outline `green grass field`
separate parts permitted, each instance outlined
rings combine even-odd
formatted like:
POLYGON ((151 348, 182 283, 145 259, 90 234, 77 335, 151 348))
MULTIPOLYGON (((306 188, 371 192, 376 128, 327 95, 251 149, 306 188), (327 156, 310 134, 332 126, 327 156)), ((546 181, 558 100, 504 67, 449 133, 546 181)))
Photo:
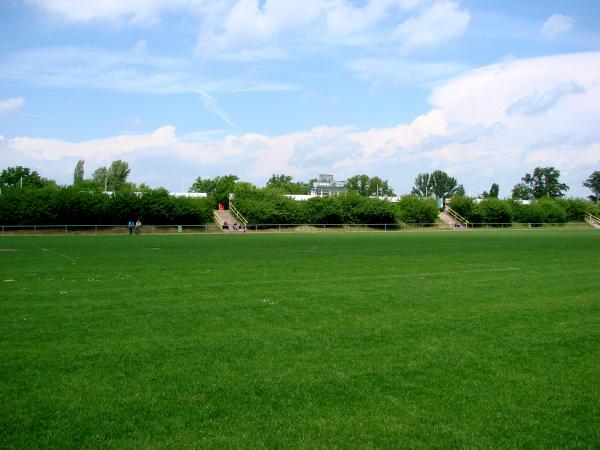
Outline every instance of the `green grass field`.
POLYGON ((0 237, 0 448, 402 448, 600 448, 600 232, 579 230, 412 233, 346 233, 149 236, 0 237))

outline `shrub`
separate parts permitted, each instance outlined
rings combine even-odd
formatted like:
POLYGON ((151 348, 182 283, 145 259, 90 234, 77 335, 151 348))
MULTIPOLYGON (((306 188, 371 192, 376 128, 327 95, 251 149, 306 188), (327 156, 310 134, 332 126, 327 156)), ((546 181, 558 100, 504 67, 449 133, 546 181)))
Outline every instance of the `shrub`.
POLYGON ((391 203, 385 200, 365 197, 354 193, 348 193, 348 194, 335 197, 335 203, 342 222, 350 224, 374 224, 395 223, 395 218, 394 209, 391 203))
POLYGON ((579 222, 583 222, 585 219, 585 214, 587 211, 589 202, 583 199, 557 199, 556 201, 558 205, 562 207, 565 211, 567 215, 567 221, 579 222))
POLYGON ((512 210, 508 201, 502 200, 495 198, 487 198, 480 203, 479 208, 481 215, 482 221, 486 223, 499 224, 508 223, 512 222, 513 215, 512 210))
POLYGON ((452 198, 450 208, 469 221, 473 223, 480 223, 482 220, 479 205, 476 204, 472 198, 463 196, 457 196, 452 198))
POLYGON ((586 212, 587 212, 597 217, 600 217, 600 203, 596 203, 588 202, 586 206, 586 212))
POLYGON ((245 191, 242 193, 236 193, 235 205, 240 212, 249 222, 254 223, 289 224, 302 222, 302 217, 301 207, 299 203, 273 190, 259 189, 245 191))
POLYGON ((413 195, 408 195, 401 198, 397 205, 397 216, 399 220, 405 223, 434 223, 438 215, 438 210, 435 204, 435 200, 431 198, 424 198, 413 195))
POLYGON ((110 197, 100 192, 79 190, 77 187, 68 187, 59 189, 58 200, 58 224, 75 224, 79 225, 100 224, 115 224, 110 206, 110 197))
POLYGON ((315 197, 303 203, 303 214, 304 222, 310 224, 340 224, 343 222, 335 197, 315 197))
POLYGON ((551 199, 543 199, 535 203, 543 208, 546 218, 545 222, 550 223, 563 223, 567 222, 567 214, 564 208, 558 204, 555 200, 551 199))
POLYGON ((32 189, 5 189, 0 198, 0 223, 8 225, 62 225, 66 224, 79 225, 102 224, 110 225, 127 223, 128 220, 139 218, 145 223, 168 224, 200 224, 212 221, 212 211, 206 199, 173 198, 164 189, 148 190, 140 198, 132 192, 118 192, 110 196, 98 191, 82 190, 80 186, 70 186, 57 189, 52 188, 32 189))

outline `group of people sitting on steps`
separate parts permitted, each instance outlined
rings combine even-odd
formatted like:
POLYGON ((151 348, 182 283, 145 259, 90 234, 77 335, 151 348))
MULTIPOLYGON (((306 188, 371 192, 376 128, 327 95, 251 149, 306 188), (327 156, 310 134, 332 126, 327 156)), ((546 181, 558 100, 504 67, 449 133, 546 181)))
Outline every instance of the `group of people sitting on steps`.
POLYGON ((246 232, 246 227, 236 222, 231 226, 228 222, 229 221, 224 221, 223 225, 222 227, 224 231, 236 231, 244 233, 246 232))

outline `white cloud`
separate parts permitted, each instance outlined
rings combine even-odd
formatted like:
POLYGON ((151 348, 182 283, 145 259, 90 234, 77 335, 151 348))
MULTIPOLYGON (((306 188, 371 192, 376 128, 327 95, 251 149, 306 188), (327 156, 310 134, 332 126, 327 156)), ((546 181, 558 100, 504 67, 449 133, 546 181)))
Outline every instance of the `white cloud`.
POLYGON ((361 8, 349 2, 338 2, 325 13, 325 20, 327 29, 332 35, 348 37, 354 34, 363 32, 375 26, 389 15, 394 9, 404 11, 413 9, 423 2, 423 0, 406 1, 390 0, 369 0, 361 8))
POLYGON ((217 79, 198 77, 196 64, 188 59, 158 56, 145 51, 112 51, 95 48, 55 47, 34 49, 10 54, 0 61, 0 80, 16 81, 44 87, 78 87, 104 89, 116 91, 161 94, 170 94, 193 93, 200 91, 215 93, 230 93, 260 91, 279 91, 296 89, 287 83, 241 78, 227 78, 217 79))
MULTIPOLYGON (((306 180, 324 170, 331 171, 341 178, 360 173, 371 173, 386 177, 399 192, 408 192, 417 173, 438 168, 452 173, 474 193, 481 192, 496 181, 506 193, 527 172, 538 166, 556 166, 561 172, 565 182, 572 187, 570 195, 586 195, 580 184, 600 162, 600 136, 596 121, 600 115, 600 52, 520 60, 483 67, 459 76, 434 88, 430 100, 434 108, 409 123, 389 128, 376 128, 364 131, 346 127, 318 127, 310 130, 276 136, 253 133, 224 136, 204 134, 201 139, 178 137, 173 127, 167 125, 150 134, 118 136, 84 142, 74 142, 24 137, 1 141, 0 164, 10 155, 18 160, 36 162, 36 170, 45 161, 71 162, 81 158, 104 164, 113 159, 135 160, 140 168, 151 158, 162 158, 182 170, 199 175, 212 176, 232 172, 247 180, 263 184, 272 173, 284 173, 306 180)), ((174 176, 178 180, 174 188, 179 189, 179 172, 154 172, 150 181, 168 186, 174 176)), ((56 175, 42 171, 46 177, 56 175)))
POLYGON ((564 15, 560 14, 555 14, 550 16, 543 25, 540 31, 541 36, 546 39, 552 39, 557 37, 570 31, 573 27, 575 22, 574 19, 569 16, 564 15))
POLYGON ((585 94, 585 89, 572 81, 561 84, 550 90, 542 93, 537 92, 530 96, 524 97, 519 99, 507 108, 507 114, 540 115, 553 108, 562 97, 574 94, 585 94))
POLYGON ((133 151, 157 148, 166 148, 175 142, 175 129, 171 126, 167 126, 157 129, 153 134, 127 135, 121 135, 103 139, 99 139, 81 142, 71 142, 53 139, 18 137, 9 140, 9 148, 30 159, 37 160, 57 160, 70 157, 77 157, 93 161, 104 163, 133 151))
POLYGON ((349 138, 345 129, 341 128, 320 127, 314 129, 295 143, 293 153, 289 160, 289 164, 294 167, 305 169, 311 169, 316 171, 333 168, 339 161, 350 160, 360 157, 362 151, 361 144, 349 138))
MULTIPOLYGON (((56 88, 87 88, 126 92, 160 94, 200 94, 204 108, 211 113, 216 115, 229 124, 233 125, 226 112, 219 104, 215 94, 224 93, 288 91, 297 88, 289 84, 251 78, 223 78, 218 80, 199 77, 193 61, 183 59, 156 56, 146 51, 146 41, 140 39, 133 49, 121 52, 96 49, 57 47, 34 49, 9 55, 0 62, 0 80, 8 80, 38 86, 56 88)), ((0 104, 0 115, 4 109, 21 107, 24 99, 9 99, 0 104)))
POLYGON ((21 97, 14 97, 3 100, 0 100, 0 116, 8 115, 13 113, 17 111, 22 108, 25 104, 25 100, 21 97))
POLYGON ((103 20, 116 21, 138 25, 154 25, 159 19, 162 12, 188 8, 194 3, 190 0, 136 0, 132 1, 112 0, 24 0, 29 4, 51 15, 68 22, 88 22, 94 20, 103 20))
POLYGON ((271 47, 274 39, 281 34, 295 33, 301 30, 305 31, 322 15, 326 7, 326 3, 320 0, 305 0, 300 8, 296 3, 283 0, 267 0, 261 5, 257 0, 238 0, 222 16, 203 23, 203 30, 198 41, 197 50, 202 56, 211 56, 226 50, 271 47))
MULTIPOLYGON (((470 16, 466 9, 460 9, 456 0, 366 0, 359 2, 352 0, 305 0, 300 3, 287 0, 134 0, 126 2, 119 0, 24 0, 41 11, 70 24, 98 20, 107 20, 118 25, 153 25, 159 22, 162 15, 172 13, 185 14, 198 22, 199 34, 197 38, 196 53, 204 61, 211 59, 247 62, 293 58, 306 52, 321 53, 325 47, 343 48, 358 47, 378 51, 384 46, 392 49, 394 35, 398 39, 403 50, 408 51, 423 47, 432 47, 461 35, 468 24, 470 16), (418 12, 405 20, 414 11, 418 12)), ((142 54, 147 51, 147 42, 141 39, 131 53, 142 54)))
POLYGON ((470 13, 465 9, 461 10, 456 2, 447 0, 438 0, 432 6, 398 25, 394 33, 395 38, 399 40, 404 51, 409 52, 419 48, 434 47, 453 39, 460 37, 466 30, 470 20, 470 13))
POLYGON ((349 0, 304 0, 300 7, 298 3, 287 0, 237 0, 229 7, 221 7, 216 14, 203 16, 201 31, 197 45, 197 53, 206 59, 210 58, 248 60, 253 56, 258 60, 269 58, 279 59, 289 57, 291 52, 301 52, 310 49, 319 52, 327 45, 344 47, 355 46, 372 48, 376 45, 387 44, 393 31, 393 27, 410 11, 427 2, 427 0, 365 0, 359 7, 356 2, 349 0), (235 57, 239 53, 244 57, 235 57))
POLYGON ((230 119, 227 112, 220 106, 217 99, 206 92, 200 91, 197 93, 199 94, 205 109, 221 118, 224 121, 230 125, 235 126, 235 125, 230 119))
POLYGON ((426 62, 416 63, 401 59, 383 58, 366 58, 353 61, 348 64, 348 68, 355 73, 358 78, 366 82, 379 86, 399 85, 404 86, 431 82, 440 80, 457 74, 466 70, 467 66, 461 64, 450 62, 426 62))

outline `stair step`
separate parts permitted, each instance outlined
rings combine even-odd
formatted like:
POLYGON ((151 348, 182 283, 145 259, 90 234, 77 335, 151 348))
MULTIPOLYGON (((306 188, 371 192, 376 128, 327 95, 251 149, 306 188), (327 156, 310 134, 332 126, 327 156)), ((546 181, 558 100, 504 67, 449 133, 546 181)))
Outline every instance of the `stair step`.
POLYGON ((239 221, 233 216, 229 210, 214 210, 215 213, 219 218, 221 222, 220 224, 218 220, 215 220, 215 223, 220 227, 221 227, 221 223, 227 222, 230 227, 230 231, 237 231, 232 228, 233 224, 237 222, 239 223, 239 221))

